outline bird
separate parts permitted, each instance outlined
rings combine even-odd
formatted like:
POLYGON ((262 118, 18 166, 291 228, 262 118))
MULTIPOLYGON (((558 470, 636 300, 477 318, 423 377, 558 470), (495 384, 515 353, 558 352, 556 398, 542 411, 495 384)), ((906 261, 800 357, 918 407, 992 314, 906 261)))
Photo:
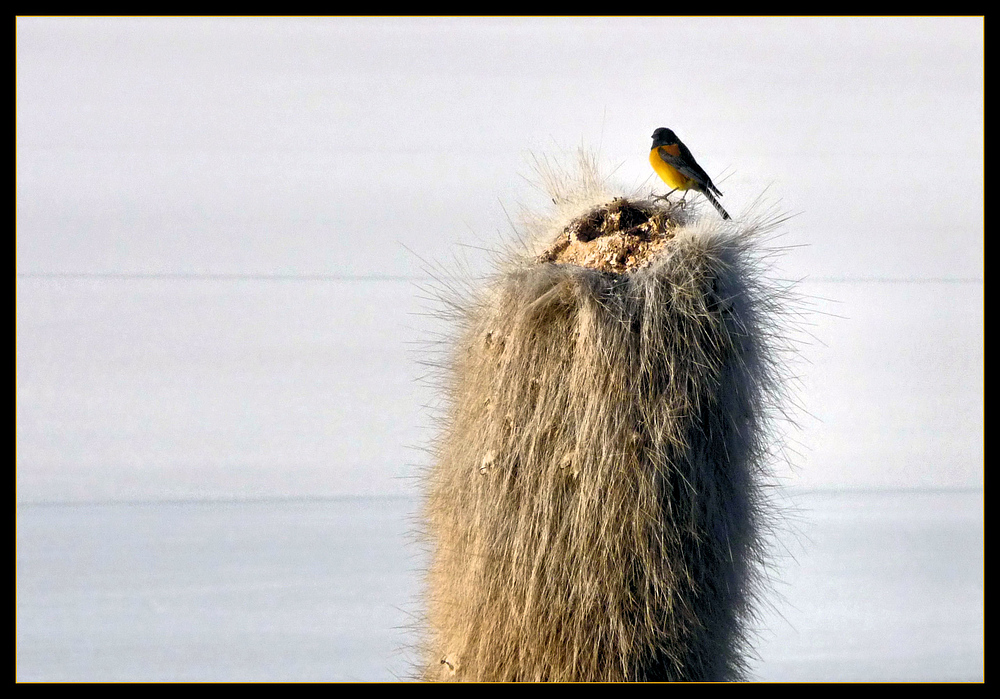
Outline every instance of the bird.
POLYGON ((690 151, 671 129, 661 127, 656 129, 652 135, 653 142, 649 158, 654 171, 667 185, 673 188, 667 195, 658 198, 664 199, 677 190, 688 190, 693 189, 704 195, 725 220, 731 218, 713 194, 722 195, 709 176, 698 164, 690 151))

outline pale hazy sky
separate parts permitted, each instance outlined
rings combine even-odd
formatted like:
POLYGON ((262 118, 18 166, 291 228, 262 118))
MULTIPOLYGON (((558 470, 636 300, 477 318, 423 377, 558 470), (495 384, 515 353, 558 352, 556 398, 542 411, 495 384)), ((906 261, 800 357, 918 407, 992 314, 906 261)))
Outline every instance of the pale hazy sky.
POLYGON ((651 176, 646 158, 653 128, 667 125, 679 133, 724 192, 727 209, 738 212, 762 193, 799 217, 789 229, 789 272, 795 276, 981 277, 983 261, 983 22, 981 18, 661 18, 504 19, 252 18, 28 18, 17 20, 18 263, 20 272, 222 272, 308 274, 419 274, 419 266, 402 244, 432 259, 446 258, 456 243, 490 243, 506 232, 505 211, 545 202, 522 179, 530 173, 528 154, 558 156, 582 145, 596 149, 624 186, 638 186, 651 176))

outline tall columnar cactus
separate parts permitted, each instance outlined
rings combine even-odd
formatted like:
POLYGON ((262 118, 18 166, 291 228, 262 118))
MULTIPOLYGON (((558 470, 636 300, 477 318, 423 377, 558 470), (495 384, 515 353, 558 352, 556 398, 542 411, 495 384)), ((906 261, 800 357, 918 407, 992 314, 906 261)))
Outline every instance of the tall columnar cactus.
POLYGON ((777 393, 772 296, 759 278, 759 226, 722 222, 650 200, 608 197, 586 180, 582 191, 554 191, 563 213, 540 223, 547 233, 543 252, 512 261, 479 295, 456 303, 459 332, 443 366, 447 413, 427 482, 425 525, 433 550, 427 585, 427 633, 423 674, 426 679, 510 681, 723 680, 744 677, 748 624, 763 565, 762 544, 770 418, 777 393))

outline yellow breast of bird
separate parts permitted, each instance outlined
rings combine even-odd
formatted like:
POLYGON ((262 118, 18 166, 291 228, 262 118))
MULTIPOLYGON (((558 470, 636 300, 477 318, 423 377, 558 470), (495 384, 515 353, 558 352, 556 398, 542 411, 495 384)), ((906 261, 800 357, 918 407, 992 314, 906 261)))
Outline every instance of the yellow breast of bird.
MULTIPOLYGON (((657 147, 650 150, 649 160, 654 170, 665 183, 673 189, 687 190, 693 187, 696 183, 694 180, 683 175, 665 161, 659 156, 657 147)), ((663 149, 670 151, 670 147, 664 146, 663 149)), ((673 150, 679 150, 675 145, 673 150)), ((671 153, 676 155, 679 153, 671 153)))

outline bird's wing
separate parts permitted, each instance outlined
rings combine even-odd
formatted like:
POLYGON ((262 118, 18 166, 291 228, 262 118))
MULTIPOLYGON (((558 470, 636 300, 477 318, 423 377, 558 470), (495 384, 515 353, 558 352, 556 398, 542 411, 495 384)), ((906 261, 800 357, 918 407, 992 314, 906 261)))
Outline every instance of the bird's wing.
POLYGON ((662 147, 657 148, 658 155, 665 162, 670 165, 683 175, 721 196, 720 192, 703 169, 698 165, 690 151, 683 143, 679 143, 679 155, 672 155, 662 147))

